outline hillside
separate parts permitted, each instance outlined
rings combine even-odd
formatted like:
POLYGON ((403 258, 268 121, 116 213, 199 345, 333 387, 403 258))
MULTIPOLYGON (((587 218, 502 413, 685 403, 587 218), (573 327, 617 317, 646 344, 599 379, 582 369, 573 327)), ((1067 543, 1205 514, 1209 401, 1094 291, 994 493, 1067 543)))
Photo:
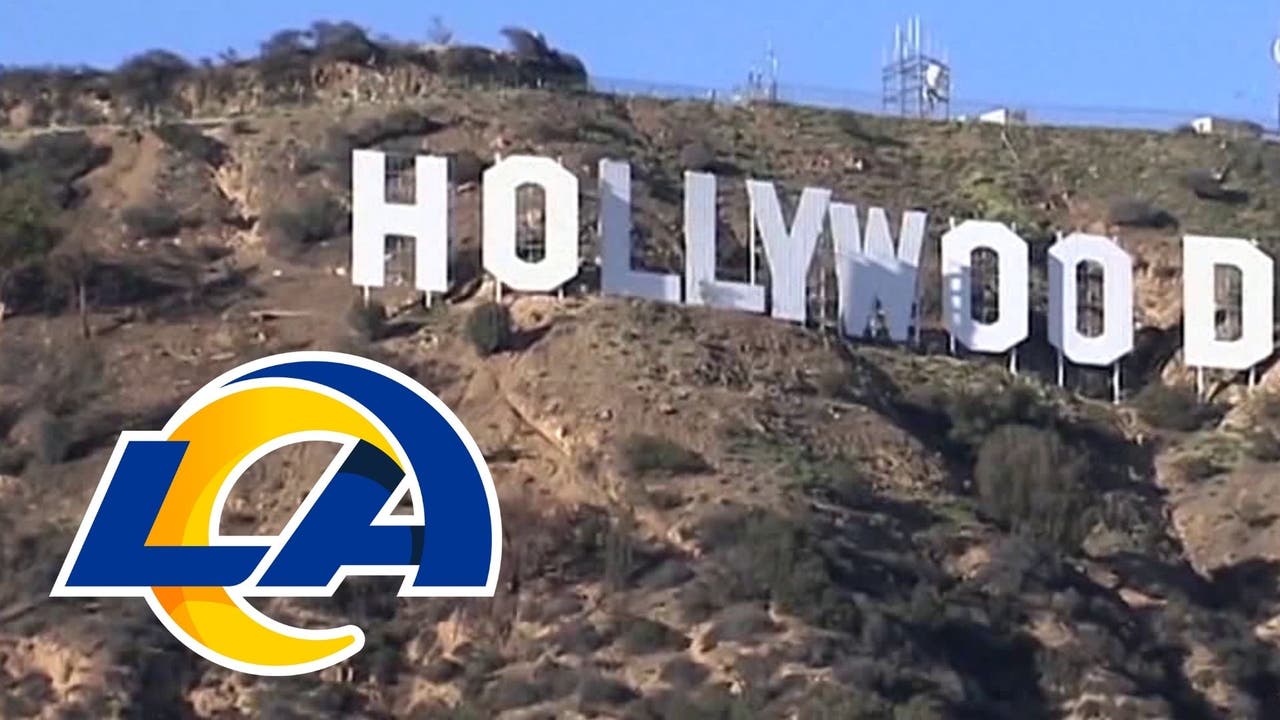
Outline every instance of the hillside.
MULTIPOLYGON (((1158 133, 924 123, 778 105, 731 106, 597 95, 575 87, 521 87, 531 75, 502 75, 505 87, 469 86, 427 62, 362 63, 313 56, 295 98, 268 93, 253 61, 229 68, 237 82, 201 101, 139 109, 107 91, 83 128, 65 132, 28 120, 42 92, 0 84, 8 126, 0 144, 0 433, 0 717, 839 718, 1280 718, 1280 529, 1275 479, 1280 445, 1273 372, 1251 396, 1225 376, 1210 408, 1178 389, 1180 233, 1250 236, 1280 250, 1280 148, 1265 143, 1158 133), (379 359, 412 374, 457 412, 486 453, 501 497, 506 538, 501 588, 494 600, 396 600, 393 582, 348 581, 331 601, 264 601, 272 616, 320 626, 352 621, 365 628, 370 643, 356 659, 316 676, 271 681, 228 673, 197 658, 169 637, 141 601, 47 599, 48 591, 119 431, 158 428, 191 391, 250 357, 302 348, 344 350, 379 359), (478 176, 495 153, 557 156, 583 179, 583 258, 595 256, 593 167, 605 155, 633 161, 636 224, 654 268, 680 267, 681 171, 712 168, 719 176, 725 275, 745 274, 746 177, 775 179, 794 197, 804 185, 831 188, 841 201, 931 213, 923 279, 935 277, 938 237, 951 216, 1009 220, 1034 246, 1038 271, 1053 230, 1114 233, 1132 254, 1139 273, 1140 346, 1125 370, 1130 399, 1113 407, 1092 375, 1074 372, 1067 391, 1048 386, 1042 330, 1033 329, 1022 378, 1011 378, 999 358, 969 358, 856 342, 758 317, 598 297, 588 274, 562 298, 503 294, 514 327, 496 353, 478 352, 468 322, 494 292, 478 268, 478 176), (353 146, 450 155, 456 184, 457 289, 427 310, 404 288, 387 288, 368 312, 349 280, 349 155, 353 146)), ((275 452, 236 485, 223 529, 279 529, 333 451, 311 445, 275 452)), ((936 318, 936 288, 926 281, 926 318, 936 318)), ((188 98, 189 75, 164 90, 188 98)), ((491 67, 525 67, 493 54, 491 67)))

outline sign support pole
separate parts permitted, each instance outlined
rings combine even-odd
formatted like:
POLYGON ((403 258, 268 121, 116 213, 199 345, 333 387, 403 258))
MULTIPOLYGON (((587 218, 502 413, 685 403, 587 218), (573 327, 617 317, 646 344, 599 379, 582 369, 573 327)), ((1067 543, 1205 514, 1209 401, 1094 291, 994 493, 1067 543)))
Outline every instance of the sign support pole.
POLYGON ((1113 404, 1120 404, 1122 394, 1121 383, 1121 363, 1118 361, 1113 364, 1112 382, 1113 390, 1113 404))

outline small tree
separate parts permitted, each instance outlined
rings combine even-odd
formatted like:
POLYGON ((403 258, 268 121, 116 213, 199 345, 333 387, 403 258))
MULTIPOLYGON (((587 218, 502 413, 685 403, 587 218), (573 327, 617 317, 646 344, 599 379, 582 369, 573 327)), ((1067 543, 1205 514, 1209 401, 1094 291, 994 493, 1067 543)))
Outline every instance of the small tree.
POLYGON ((365 30, 350 22, 334 23, 323 21, 313 23, 310 33, 317 54, 326 59, 355 63, 366 63, 379 59, 382 50, 370 40, 365 30))
POLYGON ((1216 419, 1217 413, 1216 409, 1201 402, 1192 389, 1184 386, 1168 386, 1155 380, 1135 396, 1133 402, 1141 417, 1148 423, 1161 429, 1185 432, 1193 431, 1216 419))
POLYGON ((77 238, 73 241, 61 243, 49 256, 48 269, 49 274, 54 283, 70 294, 70 304, 76 308, 80 323, 82 337, 88 340, 93 334, 88 318, 89 306, 88 286, 95 264, 95 260, 85 239, 77 238))
POLYGON ((491 302, 477 306, 470 314, 467 324, 468 336, 478 352, 484 357, 509 347, 511 336, 511 321, 509 309, 500 303, 491 302))
POLYGON ((1062 547, 1071 548, 1079 544, 1087 530, 1088 510, 1087 490, 1084 479, 1088 464, 1083 456, 1063 443, 1057 432, 1021 425, 1007 425, 996 430, 981 444, 974 473, 981 506, 987 514, 1014 531, 1023 532, 1062 547))
POLYGON ((307 43, 307 33, 299 30, 284 30, 276 33, 261 45, 259 58, 256 66, 263 83, 273 91, 291 99, 298 99, 306 95, 309 87, 312 51, 307 43))
POLYGON ((153 120, 159 108, 171 99, 177 83, 192 69, 190 63, 174 53, 164 50, 150 50, 123 63, 116 72, 114 82, 119 92, 136 104, 153 120))
POLYGON ((183 220, 176 208, 162 200, 149 203, 131 206, 122 211, 122 219, 133 238, 147 238, 152 239, 176 236, 182 228, 183 220))
POLYGON ((349 309, 347 318, 350 326, 361 338, 373 342, 382 339, 386 333, 387 323, 387 314, 385 306, 376 300, 372 300, 367 303, 361 299, 357 298, 349 309))
POLYGON ((16 273, 36 260, 45 257, 58 241, 61 234, 54 223, 54 209, 43 181, 39 177, 30 176, 5 180, 0 186, 0 318, 2 318, 4 298, 16 273))

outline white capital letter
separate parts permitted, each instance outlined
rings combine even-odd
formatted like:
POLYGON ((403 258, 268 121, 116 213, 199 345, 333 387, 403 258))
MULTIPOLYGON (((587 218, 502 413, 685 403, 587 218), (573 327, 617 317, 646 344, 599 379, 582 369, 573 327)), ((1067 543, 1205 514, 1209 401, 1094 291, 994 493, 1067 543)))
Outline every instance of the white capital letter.
POLYGON ((500 282, 516 290, 530 292, 549 292, 572 280, 579 272, 579 203, 577 178, 561 165, 547 158, 528 156, 511 156, 500 161, 483 173, 483 231, 482 250, 484 267, 500 282), (545 257, 537 262, 524 261, 516 253, 516 190, 527 183, 543 188, 545 201, 545 257))
POLYGON ((1236 370, 1246 369, 1268 358, 1273 350, 1274 289, 1273 260, 1248 240, 1234 238, 1195 236, 1187 235, 1183 242, 1184 361, 1187 366, 1236 370), (1241 274, 1241 336, 1234 340, 1218 340, 1216 330, 1215 266, 1229 266, 1237 268, 1241 274))
POLYGON ((953 337, 967 348, 976 352, 1004 353, 1027 338, 1029 325, 1028 250, 1026 243, 1004 224, 990 221, 967 220, 942 236, 941 245, 943 280, 943 306, 947 326, 953 337), (979 322, 972 317, 972 279, 971 256, 975 249, 988 249, 997 254, 999 312, 995 323, 979 322))
POLYGON ((716 179, 712 174, 685 172, 685 263, 686 303, 693 305, 708 305, 713 307, 761 313, 765 310, 764 292, 761 286, 745 283, 716 280, 716 230, 717 224, 716 201, 716 179))
POLYGON ((772 305, 771 317, 801 323, 805 322, 807 314, 807 276, 819 235, 822 231, 831 192, 825 189, 805 188, 802 192, 791 230, 787 229, 774 184, 750 179, 746 182, 751 214, 760 232, 770 270, 772 305))
POLYGON ((1134 347, 1132 261, 1129 255, 1108 237, 1079 233, 1073 234, 1055 243, 1049 250, 1049 321, 1050 343, 1072 362, 1089 366, 1109 366, 1130 352, 1134 347), (1091 337, 1079 332, 1078 269, 1083 262, 1097 263, 1103 269, 1103 330, 1099 335, 1091 337))
POLYGON ((678 275, 633 270, 632 263, 631 176, 629 163, 602 158, 599 164, 599 230, 602 258, 601 285, 603 294, 635 297, 674 303, 680 303, 681 279, 678 275))
POLYGON ((883 208, 870 208, 866 236, 862 236, 855 206, 834 202, 830 207, 837 281, 839 313, 844 334, 860 338, 869 326, 877 299, 885 313, 890 338, 900 342, 908 340, 913 308, 916 299, 917 275, 927 216, 922 212, 904 212, 897 250, 883 208))
POLYGON ((416 289, 429 292, 446 292, 448 288, 448 195, 447 158, 431 156, 417 156, 415 162, 415 200, 413 204, 389 203, 386 199, 385 153, 373 150, 354 150, 352 158, 352 284, 365 287, 382 287, 385 283, 386 236, 393 235, 412 237, 415 241, 414 285, 416 289))

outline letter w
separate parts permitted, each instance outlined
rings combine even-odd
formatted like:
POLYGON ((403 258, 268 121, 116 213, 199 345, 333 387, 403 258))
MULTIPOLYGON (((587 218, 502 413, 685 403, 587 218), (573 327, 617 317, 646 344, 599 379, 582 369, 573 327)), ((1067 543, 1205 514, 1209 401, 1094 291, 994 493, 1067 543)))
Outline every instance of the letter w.
POLYGON ((890 339, 901 342, 908 340, 916 297, 917 277, 927 216, 924 212, 912 211, 903 213, 901 237, 896 249, 883 208, 870 208, 866 236, 862 237, 856 206, 832 202, 829 207, 834 246, 839 310, 842 331, 848 336, 861 337, 871 324, 878 303, 884 313, 890 339))

